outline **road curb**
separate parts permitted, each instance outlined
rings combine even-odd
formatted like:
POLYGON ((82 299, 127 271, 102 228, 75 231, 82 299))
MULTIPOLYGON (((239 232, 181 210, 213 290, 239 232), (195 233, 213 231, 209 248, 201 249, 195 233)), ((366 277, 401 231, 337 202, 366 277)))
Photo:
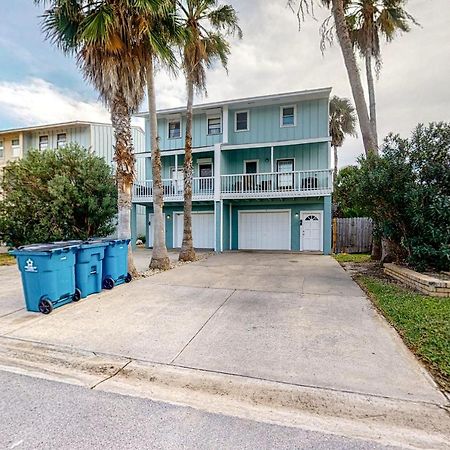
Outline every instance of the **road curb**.
POLYGON ((158 364, 67 348, 0 337, 0 369, 83 386, 98 390, 168 402, 216 413, 230 415, 264 422, 303 428, 358 438, 370 439, 380 443, 415 448, 450 449, 450 416, 444 405, 403 400, 282 383, 173 365, 158 364))

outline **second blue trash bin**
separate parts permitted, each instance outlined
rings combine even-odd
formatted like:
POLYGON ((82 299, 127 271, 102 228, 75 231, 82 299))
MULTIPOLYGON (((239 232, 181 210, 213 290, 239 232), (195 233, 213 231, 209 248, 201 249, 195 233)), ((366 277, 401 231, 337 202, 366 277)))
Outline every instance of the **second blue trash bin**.
POLYGON ((103 262, 103 281, 102 285, 104 289, 111 289, 116 285, 130 282, 132 278, 128 271, 128 245, 131 239, 122 239, 108 240, 106 239, 102 241, 108 244, 105 250, 105 256, 103 262))
POLYGON ((21 275, 27 310, 48 314, 56 307, 74 301, 79 301, 81 292, 75 287, 75 254, 79 245, 68 245, 64 246, 53 244, 35 244, 21 247, 11 252, 16 258, 21 275))
POLYGON ((110 243, 99 240, 94 240, 90 241, 86 241, 81 244, 77 252, 76 257, 75 273, 76 275, 76 287, 80 290, 82 299, 91 294, 101 292, 102 288, 103 274, 103 261, 105 254, 105 249, 110 243))

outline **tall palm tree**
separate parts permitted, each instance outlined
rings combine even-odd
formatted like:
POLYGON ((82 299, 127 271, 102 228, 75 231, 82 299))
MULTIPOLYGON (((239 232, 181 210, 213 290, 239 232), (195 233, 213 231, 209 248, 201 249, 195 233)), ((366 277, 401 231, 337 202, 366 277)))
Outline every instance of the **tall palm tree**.
MULTIPOLYGON (((353 99, 355 104, 363 142, 366 155, 373 153, 377 154, 378 150, 376 141, 372 131, 366 100, 364 94, 363 87, 349 30, 347 24, 345 10, 351 0, 317 0, 321 4, 331 9, 331 14, 333 19, 337 37, 339 42, 352 92, 353 99)), ((296 10, 299 21, 303 21, 305 13, 310 13, 313 7, 315 0, 288 0, 288 5, 296 10)))
POLYGON ((373 63, 372 58, 375 58, 375 67, 377 71, 377 76, 381 65, 381 54, 380 41, 383 36, 387 42, 391 42, 395 37, 398 32, 410 32, 410 23, 418 25, 415 19, 404 8, 406 4, 407 0, 355 0, 350 2, 346 9, 347 22, 350 29, 350 34, 353 44, 359 51, 365 60, 365 65, 368 88, 369 100, 370 120, 374 137, 378 141, 376 111, 375 90, 373 72, 373 63))
POLYGON ((330 101, 329 131, 331 138, 331 145, 334 150, 334 180, 337 180, 338 166, 338 148, 342 146, 346 135, 355 136, 357 135, 356 130, 357 116, 356 118, 355 109, 348 98, 341 98, 337 96, 333 96, 330 101))
POLYGON ((172 71, 176 69, 176 59, 172 48, 173 44, 181 41, 182 37, 181 28, 177 23, 176 16, 175 3, 171 0, 161 0, 157 8, 147 13, 144 18, 147 31, 147 47, 149 55, 147 70, 147 88, 149 108, 149 116, 151 140, 151 155, 153 182, 154 232, 152 257, 149 268, 166 270, 170 268, 170 261, 165 243, 164 228, 163 197, 163 190, 161 170, 161 155, 160 151, 157 121, 155 84, 155 65, 159 64, 172 71))
POLYGON ((192 124, 194 88, 201 92, 206 92, 206 70, 218 59, 226 69, 230 48, 225 36, 235 35, 242 38, 242 32, 239 26, 236 12, 231 5, 217 5, 217 0, 177 0, 182 29, 184 30, 184 41, 181 47, 182 55, 182 66, 186 80, 187 98, 184 173, 184 228, 182 245, 179 256, 180 261, 191 261, 195 259, 195 252, 192 239, 192 179, 193 175, 192 156, 192 124))
MULTIPOLYGON (((152 11, 157 5, 157 0, 35 0, 35 3, 50 4, 43 17, 43 28, 47 38, 66 53, 75 55, 79 67, 87 80, 91 82, 98 91, 101 99, 110 110, 115 139, 115 153, 116 173, 118 188, 118 238, 129 238, 131 234, 131 226, 130 222, 132 199, 132 185, 135 173, 131 129, 131 114, 136 111, 144 95, 146 79, 146 69, 149 58, 145 36, 147 30, 143 25, 142 16, 152 11)), ((129 271, 136 273, 130 245, 129 252, 129 271)))

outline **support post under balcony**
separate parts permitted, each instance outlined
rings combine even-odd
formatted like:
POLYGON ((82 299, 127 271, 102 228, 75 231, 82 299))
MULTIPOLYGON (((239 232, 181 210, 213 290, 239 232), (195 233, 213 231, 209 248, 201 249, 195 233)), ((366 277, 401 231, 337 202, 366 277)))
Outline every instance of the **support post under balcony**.
POLYGON ((221 144, 214 144, 214 201, 220 201, 221 195, 221 184, 220 186, 221 180, 221 144))

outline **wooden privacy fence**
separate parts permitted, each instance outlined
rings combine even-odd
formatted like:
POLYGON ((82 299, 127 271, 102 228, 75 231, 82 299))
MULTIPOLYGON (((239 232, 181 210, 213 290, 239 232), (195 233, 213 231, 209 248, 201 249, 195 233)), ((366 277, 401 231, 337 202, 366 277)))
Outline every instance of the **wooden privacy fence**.
POLYGON ((356 218, 333 218, 333 253, 366 253, 371 251, 372 243, 372 235, 373 227, 371 218, 361 217, 356 218))

